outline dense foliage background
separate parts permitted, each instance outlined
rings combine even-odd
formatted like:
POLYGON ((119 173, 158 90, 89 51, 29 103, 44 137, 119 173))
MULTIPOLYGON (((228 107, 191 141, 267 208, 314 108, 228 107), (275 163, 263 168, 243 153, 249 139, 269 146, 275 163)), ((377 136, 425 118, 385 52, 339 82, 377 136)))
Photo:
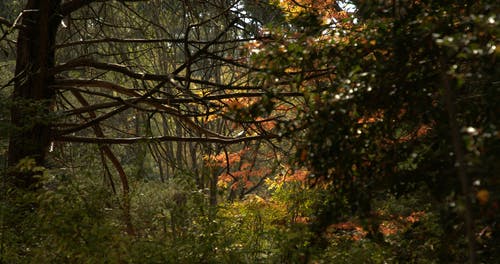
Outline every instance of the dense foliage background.
POLYGON ((300 0, 85 1, 73 0, 17 1, 0 2, 0 141, 2 173, 0 215, 0 263, 468 263, 495 263, 499 261, 500 115, 499 44, 499 9, 497 1, 322 1, 300 0))

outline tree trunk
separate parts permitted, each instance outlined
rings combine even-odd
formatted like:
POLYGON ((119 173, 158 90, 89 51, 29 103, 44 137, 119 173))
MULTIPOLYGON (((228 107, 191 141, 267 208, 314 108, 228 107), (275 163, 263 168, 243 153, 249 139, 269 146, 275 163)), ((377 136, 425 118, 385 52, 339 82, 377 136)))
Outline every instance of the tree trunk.
MULTIPOLYGON (((59 13, 61 0, 29 0, 23 12, 17 43, 17 53, 15 74, 16 76, 14 90, 12 97, 13 103, 11 110, 11 122, 13 126, 9 141, 9 149, 8 162, 11 167, 15 166, 22 159, 26 157, 33 158, 38 165, 44 165, 46 152, 50 143, 50 120, 51 108, 54 98, 54 92, 49 85, 54 81, 54 77, 49 74, 49 69, 53 67, 55 62, 55 56, 54 49, 57 30, 62 17, 59 13)), ((32 172, 12 171, 13 183, 19 187, 28 188, 37 182, 32 172)))
POLYGON ((446 72, 449 69, 448 64, 444 58, 441 58, 441 63, 443 68, 442 79, 442 85, 444 89, 444 99, 449 119, 451 137, 456 159, 454 164, 457 171, 458 178, 461 185, 462 193, 462 198, 465 203, 465 210, 463 211, 464 225, 468 246, 468 251, 469 263, 473 264, 477 263, 476 248, 476 239, 474 231, 474 221, 471 194, 471 183, 466 171, 464 148, 460 133, 459 125, 457 119, 457 114, 455 96, 453 92, 450 78, 446 72))

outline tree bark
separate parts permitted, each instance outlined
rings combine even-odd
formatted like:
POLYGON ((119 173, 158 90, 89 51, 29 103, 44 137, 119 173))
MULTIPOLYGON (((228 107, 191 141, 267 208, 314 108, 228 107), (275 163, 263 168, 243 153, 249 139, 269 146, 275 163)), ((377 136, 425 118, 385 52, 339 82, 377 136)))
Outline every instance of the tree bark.
MULTIPOLYGON (((34 159, 38 165, 44 165, 46 152, 50 143, 50 113, 55 94, 51 86, 55 79, 49 73, 49 69, 54 68, 55 58, 54 48, 57 30, 61 20, 60 9, 61 0, 28 0, 22 15, 22 19, 17 42, 17 53, 15 75, 16 76, 12 98, 11 119, 13 130, 10 135, 8 161, 9 167, 14 167, 24 158, 29 157, 34 159)), ((37 182, 33 173, 19 170, 12 170, 11 176, 14 184, 20 187, 28 188, 37 182)))

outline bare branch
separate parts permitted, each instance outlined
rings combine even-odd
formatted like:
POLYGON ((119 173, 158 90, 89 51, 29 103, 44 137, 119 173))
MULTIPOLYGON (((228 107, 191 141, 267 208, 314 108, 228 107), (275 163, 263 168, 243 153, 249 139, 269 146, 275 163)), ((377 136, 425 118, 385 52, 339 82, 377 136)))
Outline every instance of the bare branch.
MULTIPOLYGON (((163 81, 167 80, 186 81, 193 83, 206 85, 214 87, 218 87, 222 89, 245 90, 257 90, 263 88, 260 86, 239 86, 227 85, 204 80, 194 79, 180 76, 176 76, 171 74, 160 74, 140 73, 130 70, 127 66, 120 64, 99 62, 91 59, 76 59, 57 66, 53 68, 50 72, 51 74, 55 74, 70 70, 81 67, 86 67, 98 69, 107 71, 111 71, 121 73, 129 77, 140 80, 163 81)), ((184 91, 184 88, 174 85, 178 88, 184 91)))
MULTIPOLYGON (((105 38, 101 39, 84 40, 80 41, 59 44, 54 47, 58 48, 62 48, 75 46, 80 45, 87 45, 103 43, 184 43, 187 41, 184 39, 162 38, 156 39, 138 39, 116 38, 105 38)), ((209 44, 211 43, 216 44, 222 44, 235 43, 246 42, 254 40, 258 40, 258 38, 248 38, 244 39, 235 39, 215 42, 211 41, 207 41, 189 40, 186 43, 194 45, 209 44)))
POLYGON ((266 139, 267 140, 278 138, 278 135, 268 134, 266 135, 260 135, 247 137, 233 138, 205 137, 182 137, 170 136, 148 137, 141 137, 119 138, 95 138, 91 137, 69 136, 59 136, 55 137, 55 140, 65 142, 91 143, 98 144, 132 144, 142 142, 146 142, 150 141, 155 142, 166 142, 170 141, 181 142, 201 142, 210 143, 229 144, 233 144, 243 142, 266 139))
MULTIPOLYGON (((130 104, 126 104, 116 109, 101 116, 97 117, 86 123, 66 130, 58 131, 54 134, 56 135, 62 135, 76 132, 95 125, 109 118, 130 108, 130 104)), ((156 92, 162 87, 165 85, 166 81, 163 81, 158 84, 152 89, 140 97, 131 102, 132 105, 138 103, 156 92)))
POLYGON ((63 64, 57 66, 52 69, 51 73, 55 74, 80 67, 90 67, 92 68, 121 73, 132 78, 143 80, 148 80, 163 81, 167 80, 172 79, 173 76, 168 74, 158 75, 159 74, 139 73, 130 70, 127 66, 119 64, 99 62, 91 59, 82 58, 84 59, 76 59, 63 64))
POLYGON ((60 87, 74 86, 79 87, 92 87, 103 88, 111 90, 121 94, 125 94, 125 95, 137 97, 141 96, 136 90, 124 87, 115 83, 110 82, 103 80, 93 79, 95 80, 81 79, 57 79, 52 87, 57 89, 60 87))

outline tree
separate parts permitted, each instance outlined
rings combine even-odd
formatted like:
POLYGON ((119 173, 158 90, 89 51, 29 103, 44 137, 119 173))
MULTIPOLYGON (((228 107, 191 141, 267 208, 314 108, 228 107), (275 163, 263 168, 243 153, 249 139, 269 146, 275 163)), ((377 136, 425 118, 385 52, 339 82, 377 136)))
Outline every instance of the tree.
MULTIPOLYGON (((249 67, 244 64, 245 57, 236 48, 243 43, 258 37, 246 32, 240 11, 230 9, 235 3, 216 4, 201 3, 199 11, 194 2, 167 4, 163 2, 147 3, 140 1, 50 1, 44 2, 28 1, 13 27, 18 28, 17 56, 11 119, 16 131, 11 133, 9 148, 9 166, 14 167, 22 159, 28 157, 34 158, 37 164, 45 164, 46 154, 52 142, 81 142, 101 144, 102 151, 118 170, 122 170, 110 148, 104 144, 127 144, 141 142, 183 141, 188 142, 210 142, 226 144, 262 138, 258 135, 248 138, 237 138, 211 131, 210 126, 206 127, 201 120, 220 113, 223 98, 261 97, 260 86, 247 86, 249 67), (149 131, 147 136, 139 135, 128 138, 117 138, 101 127, 106 122, 116 122, 132 110, 149 114, 143 117, 150 123, 157 123, 164 115, 173 117, 180 131, 186 136, 159 134, 166 131, 149 131), (181 22, 178 27, 169 27, 165 24, 179 17, 181 22), (166 18, 158 17, 158 9, 170 12, 166 18), (93 129, 95 137, 85 137, 89 128, 93 129), (150 13, 156 17, 155 21, 146 18, 150 13), (112 17, 114 11, 122 15, 112 17), (125 83, 130 84, 135 88, 126 87, 125 83), (147 60, 147 56, 153 56, 153 60, 147 60), (171 52, 174 56, 165 55, 171 52)), ((36 181, 31 174, 22 173, 15 176, 17 184, 24 187, 32 186, 36 181)), ((120 171, 123 188, 127 189, 125 178, 120 171)), ((122 129, 115 124, 110 123, 111 127, 122 129)), ((4 25, 13 25, 4 19, 4 25)))
MULTIPOLYGON (((16 59, 14 77, 5 81, 3 87, 12 88, 10 103, 10 126, 8 156, 9 171, 7 182, 22 190, 37 190, 40 186, 40 167, 64 167, 66 142, 96 144, 109 185, 115 191, 114 177, 108 163, 114 167, 121 186, 124 221, 127 233, 135 234, 130 211, 130 173, 145 177, 147 167, 162 179, 167 173, 180 174, 193 167, 198 189, 209 188, 211 205, 216 204, 217 186, 217 174, 210 173, 202 161, 203 154, 222 150, 220 145, 274 138, 272 134, 256 134, 246 137, 235 137, 228 128, 239 121, 224 114, 229 105, 223 100, 243 98, 259 98, 265 94, 261 84, 251 79, 247 56, 239 47, 244 43, 260 38, 254 27, 245 22, 258 23, 256 19, 247 17, 235 1, 206 2, 202 1, 167 2, 163 1, 72 1, 49 0, 45 1, 27 1, 14 21, 1 17, 3 49, 14 42, 16 59), (49 150, 58 153, 47 158, 49 150), (134 166, 129 166, 126 160, 134 160, 134 166), (129 144, 137 145, 126 151, 129 144), (17 32, 17 42, 12 41, 17 32), (52 157, 63 157, 57 160, 52 157)), ((15 6, 23 3, 11 2, 15 6)))
MULTIPOLYGON (((60 1, 29 1, 26 6, 26 11, 21 15, 25 17, 22 21, 23 30, 19 33, 17 49, 15 89, 13 95, 13 101, 23 104, 22 107, 14 107, 11 111, 11 118, 13 125, 17 128, 25 128, 11 134, 9 145, 9 165, 15 165, 23 158, 31 156, 41 163, 44 159, 46 150, 49 144, 49 125, 42 120, 31 119, 38 114, 46 118, 50 108, 50 103, 55 93, 48 87, 53 81, 53 77, 49 76, 48 69, 54 67, 54 50, 50 49, 55 45, 56 32, 62 18, 53 15, 56 9, 59 9, 60 1)), ((30 175, 19 175, 20 185, 28 186, 34 183, 30 175)))
MULTIPOLYGON (((282 120, 283 133, 292 134, 297 143, 296 162, 308 169, 310 185, 319 187, 318 192, 323 193, 317 201, 316 212, 310 215, 312 231, 317 235, 312 243, 320 248, 329 245, 325 234, 332 223, 344 221, 348 216, 356 216, 362 219, 369 238, 383 245, 386 241, 380 231, 381 221, 374 211, 376 202, 389 194, 400 196, 413 193, 423 185, 431 191, 429 197, 442 216, 442 227, 446 234, 455 234, 458 227, 468 244, 467 257, 472 264, 477 261, 477 240, 481 240, 482 259, 491 260, 493 238, 486 242, 475 235, 477 231, 489 227, 491 218, 479 213, 487 203, 495 209, 497 201, 488 196, 488 202, 481 202, 480 193, 498 192, 498 183, 490 172, 495 170, 491 161, 498 158, 495 150, 498 145, 496 107, 494 102, 499 95, 496 86, 498 71, 496 64, 498 43, 495 37, 498 32, 494 3, 489 1, 452 3, 438 3, 431 1, 384 1, 377 3, 366 1, 350 1, 356 10, 351 16, 331 6, 328 10, 310 1, 280 1, 294 27, 281 29, 274 38, 282 41, 262 43, 262 51, 258 56, 259 64, 271 65, 273 76, 283 78, 296 71, 299 76, 281 89, 298 89, 305 94, 305 101, 298 109, 298 120, 282 120)), ((440 257, 443 262, 465 261, 466 255, 450 256, 443 247, 440 257)), ((443 235, 442 242, 456 240, 461 237, 443 235)))

